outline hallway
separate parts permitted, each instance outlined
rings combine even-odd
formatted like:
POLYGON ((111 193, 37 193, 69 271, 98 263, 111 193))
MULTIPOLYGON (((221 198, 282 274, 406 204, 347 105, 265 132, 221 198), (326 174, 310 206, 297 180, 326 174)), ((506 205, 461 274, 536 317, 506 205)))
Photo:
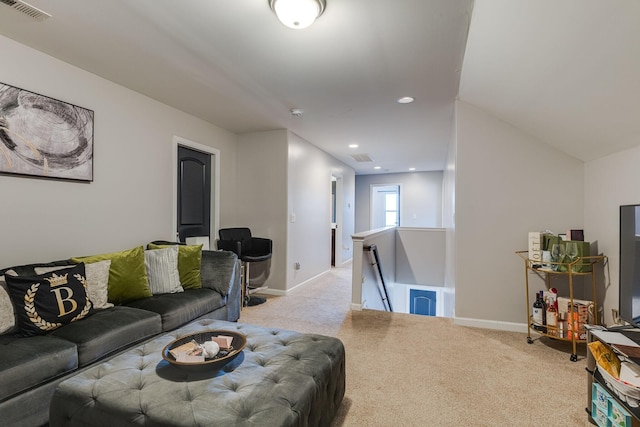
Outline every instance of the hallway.
POLYGON ((267 298, 267 302, 256 306, 244 307, 241 313, 239 322, 289 329, 293 329, 302 332, 336 336, 347 314, 350 310, 351 292, 351 263, 345 266, 337 267, 304 285, 291 291, 287 296, 260 295, 267 298), (295 318, 295 325, 291 322, 295 318))

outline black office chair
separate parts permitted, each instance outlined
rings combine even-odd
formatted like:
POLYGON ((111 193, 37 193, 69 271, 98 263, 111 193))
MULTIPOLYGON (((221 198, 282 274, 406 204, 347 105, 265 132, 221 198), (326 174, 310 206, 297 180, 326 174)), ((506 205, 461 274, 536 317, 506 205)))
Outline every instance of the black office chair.
POLYGON ((268 277, 270 266, 270 260, 272 256, 272 240, 267 238, 253 237, 249 228, 242 227, 240 228, 231 228, 219 229, 219 240, 217 240, 217 245, 218 249, 231 251, 235 253, 241 261, 242 267, 243 305, 248 306, 257 305, 266 302, 265 298, 250 295, 266 288, 264 283, 268 277), (252 282, 250 274, 250 264, 259 262, 264 263, 264 274, 252 282))

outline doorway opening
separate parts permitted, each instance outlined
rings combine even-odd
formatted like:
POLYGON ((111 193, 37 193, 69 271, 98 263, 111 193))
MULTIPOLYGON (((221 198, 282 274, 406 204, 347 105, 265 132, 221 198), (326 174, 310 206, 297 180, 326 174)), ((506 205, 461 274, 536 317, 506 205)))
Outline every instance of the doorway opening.
POLYGON ((203 152, 179 145, 178 149, 177 216, 178 242, 186 242, 191 236, 209 240, 211 229, 210 225, 211 217, 210 211, 211 207, 211 154, 203 152))
POLYGON ((331 234, 331 247, 330 249, 331 267, 342 264, 343 260, 343 249, 342 229, 343 205, 342 201, 343 197, 343 179, 341 175, 333 174, 331 176, 331 191, 330 204, 331 220, 330 224, 331 234))
POLYGON ((209 248, 215 248, 215 240, 219 227, 220 150, 179 137, 174 136, 173 153, 173 221, 172 229, 177 241, 184 242, 188 238, 195 243, 202 243, 209 248))

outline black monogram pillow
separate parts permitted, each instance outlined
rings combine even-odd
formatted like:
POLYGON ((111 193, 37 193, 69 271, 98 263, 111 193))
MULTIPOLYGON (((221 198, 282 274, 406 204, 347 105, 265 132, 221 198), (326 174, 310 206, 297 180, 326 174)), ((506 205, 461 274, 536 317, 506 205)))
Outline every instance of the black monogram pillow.
POLYGON ((46 274, 30 276, 4 276, 7 284, 17 317, 20 333, 25 336, 44 334, 71 322, 81 319, 88 315, 92 307, 91 303, 88 297, 84 264, 79 264, 71 268, 54 271, 46 274))

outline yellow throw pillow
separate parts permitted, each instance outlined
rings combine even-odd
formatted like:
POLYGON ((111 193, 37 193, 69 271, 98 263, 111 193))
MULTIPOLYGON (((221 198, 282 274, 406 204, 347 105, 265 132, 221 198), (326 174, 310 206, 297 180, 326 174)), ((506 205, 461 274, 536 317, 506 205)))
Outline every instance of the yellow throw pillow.
POLYGON ((144 298, 151 297, 152 294, 149 288, 145 265, 144 250, 143 246, 139 246, 135 248, 118 252, 109 253, 90 256, 71 258, 71 261, 77 263, 83 262, 88 264, 105 260, 112 260, 109 271, 108 292, 108 301, 115 304, 122 304, 127 302, 144 298))

